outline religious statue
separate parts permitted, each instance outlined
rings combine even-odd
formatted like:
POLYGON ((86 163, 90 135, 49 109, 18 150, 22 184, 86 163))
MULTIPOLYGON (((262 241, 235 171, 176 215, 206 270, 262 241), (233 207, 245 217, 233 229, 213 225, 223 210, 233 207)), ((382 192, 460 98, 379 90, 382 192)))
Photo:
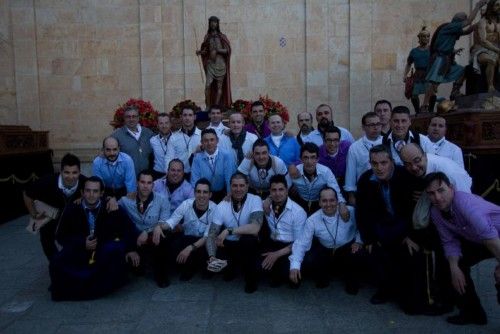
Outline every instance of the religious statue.
POLYGON ((481 74, 481 66, 484 66, 488 92, 495 92, 495 87, 494 83, 495 75, 495 71, 499 71, 500 37, 500 0, 489 0, 484 15, 475 26, 474 35, 474 43, 471 49, 471 62, 475 73, 481 74))
MULTIPOLYGON (((430 34, 424 25, 418 35, 419 46, 411 50, 407 59, 407 64, 404 73, 403 81, 408 84, 409 79, 413 81, 413 86, 411 92, 411 102, 416 113, 420 113, 420 104, 419 95, 426 94, 426 85, 425 78, 427 69, 429 64, 430 54, 429 48, 428 46, 430 38, 430 34), (412 64, 414 65, 415 71, 411 77, 408 77, 412 64)), ((433 112, 436 99, 436 95, 432 95, 430 98, 428 111, 433 112)))
POLYGON ((205 100, 207 109, 213 105, 220 105, 227 108, 231 105, 232 101, 231 97, 230 80, 230 64, 231 48, 228 38, 224 34, 220 32, 219 23, 219 17, 211 16, 208 21, 209 27, 199 50, 195 51, 197 55, 201 55, 206 78, 205 87, 205 100))
POLYGON ((450 98, 452 101, 459 95, 460 89, 464 80, 464 67, 457 64, 453 58, 463 50, 459 49, 454 49, 456 42, 461 36, 469 34, 473 31, 472 23, 481 7, 487 4, 488 0, 480 0, 475 6, 469 17, 463 12, 455 14, 451 22, 443 24, 437 28, 432 38, 430 48, 431 55, 429 68, 426 75, 426 81, 431 82, 426 92, 421 112, 427 112, 429 109, 429 103, 432 95, 436 95, 439 84, 450 82, 454 82, 450 98))

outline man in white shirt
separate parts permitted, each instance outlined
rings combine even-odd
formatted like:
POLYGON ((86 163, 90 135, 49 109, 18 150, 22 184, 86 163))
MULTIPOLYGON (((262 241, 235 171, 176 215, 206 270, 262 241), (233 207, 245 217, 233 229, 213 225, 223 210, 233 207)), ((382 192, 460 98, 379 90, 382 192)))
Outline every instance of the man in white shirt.
POLYGON ((421 147, 413 143, 405 146, 401 151, 401 155, 405 168, 416 177, 423 178, 427 175, 433 172, 442 172, 449 178, 455 189, 455 190, 469 193, 471 192, 472 180, 468 173, 461 167, 449 158, 443 157, 428 153, 424 153, 421 147))
POLYGON ((158 134, 150 138, 150 143, 153 150, 154 158, 154 163, 153 168, 155 180, 164 176, 165 176, 166 168, 165 162, 168 144, 171 136, 171 126, 169 114, 163 113, 158 114, 158 134))
POLYGON ((391 149, 392 156, 396 165, 403 165, 400 155, 401 148, 410 143, 416 143, 421 146, 424 152, 433 152, 432 144, 428 138, 422 134, 414 133, 410 130, 411 123, 410 114, 410 110, 404 106, 397 106, 393 108, 390 121, 391 127, 389 133, 384 136, 382 140, 382 143, 391 149))
POLYGON ((345 276, 345 289, 348 294, 357 294, 359 286, 356 270, 359 266, 356 254, 359 252, 362 246, 361 239, 354 220, 354 211, 352 207, 348 208, 351 212, 349 221, 343 222, 337 210, 338 203, 337 198, 337 193, 333 188, 325 187, 320 191, 320 205, 321 209, 316 212, 306 220, 301 236, 293 242, 292 253, 290 257, 290 269, 289 278, 293 283, 298 284, 301 279, 301 266, 305 253, 311 249, 313 237, 317 238, 319 242, 316 249, 312 250, 311 254, 313 266, 313 271, 316 281, 316 287, 320 288, 324 288, 328 286, 330 281, 329 275, 331 269, 338 266, 342 267, 342 272, 345 276))
POLYGON ((167 167, 172 159, 176 158, 182 161, 184 165, 184 169, 186 180, 190 179, 192 157, 200 148, 201 136, 201 130, 195 126, 195 113, 193 109, 187 107, 182 110, 181 118, 182 126, 180 130, 172 134, 167 147, 167 151, 165 159, 165 164, 167 167))
POLYGON ((296 203, 288 197, 287 181, 284 175, 273 175, 270 179, 270 196, 271 202, 269 206, 265 211, 269 230, 269 237, 264 240, 264 252, 262 255, 262 268, 270 274, 270 282, 272 287, 276 287, 287 281, 289 268, 289 262, 287 257, 291 252, 292 244, 302 233, 303 227, 307 217, 306 212, 296 203))
POLYGON ((288 189, 291 185, 291 180, 288 175, 288 171, 284 162, 278 157, 270 155, 268 143, 264 139, 259 139, 253 143, 252 158, 245 158, 238 167, 238 171, 248 176, 249 182, 250 192, 259 196, 263 200, 269 196, 270 178, 275 175, 281 174, 286 176, 287 184, 288 189))
POLYGON ((381 144, 382 140, 381 131, 382 125, 379 116, 374 112, 369 112, 362 116, 362 125, 365 135, 356 141, 350 146, 347 158, 345 184, 344 189, 348 194, 348 204, 355 206, 355 193, 357 188, 356 185, 359 178, 363 173, 371 168, 369 160, 369 150, 374 146, 381 144))
POLYGON ((443 156, 449 158, 454 161, 460 166, 464 169, 464 165, 463 154, 461 148, 449 141, 445 138, 447 127, 445 118, 439 116, 435 116, 431 118, 428 129, 428 137, 432 143, 433 149, 432 153, 439 156, 443 156))
POLYGON ((238 166, 243 160, 246 155, 251 152, 253 143, 258 139, 256 135, 252 133, 245 131, 243 127, 244 127, 245 123, 243 115, 240 113, 233 113, 229 118, 229 124, 230 130, 228 134, 222 135, 219 139, 219 147, 232 151, 235 157, 238 166))
MULTIPOLYGON (((316 144, 319 148, 323 143, 324 129, 325 129, 332 125, 335 125, 333 121, 333 111, 331 107, 327 104, 320 104, 316 109, 316 113, 317 129, 311 132, 310 137, 312 142, 316 144)), ((351 133, 346 129, 342 127, 337 126, 341 131, 341 136, 340 140, 347 141, 351 143, 355 141, 351 133)))
POLYGON ((222 107, 218 105, 212 105, 209 110, 208 115, 210 119, 210 123, 207 128, 208 129, 213 129, 215 130, 218 137, 221 137, 228 128, 223 124, 222 119, 223 116, 222 111, 222 107))
POLYGON ((231 196, 229 201, 223 201, 217 206, 209 232, 207 242, 207 250, 210 262, 217 260, 216 253, 220 253, 217 257, 228 260, 228 266, 225 270, 224 275, 224 280, 228 281, 234 279, 235 275, 235 267, 237 263, 241 264, 242 270, 245 280, 245 293, 252 293, 257 290, 258 280, 258 269, 257 264, 259 255, 258 250, 258 234, 263 222, 263 209, 261 199, 257 196, 248 193, 248 179, 244 174, 237 172, 231 177, 231 196), (219 231, 223 228, 222 232, 219 231))
POLYGON ((210 183, 207 179, 203 178, 198 180, 195 186, 195 197, 185 200, 164 223, 156 226, 153 233, 153 241, 158 240, 164 236, 165 231, 169 232, 174 230, 182 222, 183 232, 176 235, 172 242, 173 253, 177 263, 181 268, 180 280, 186 281, 191 279, 198 269, 206 270, 207 255, 205 245, 209 227, 212 222, 214 211, 215 213, 216 204, 210 200, 211 194, 210 183))

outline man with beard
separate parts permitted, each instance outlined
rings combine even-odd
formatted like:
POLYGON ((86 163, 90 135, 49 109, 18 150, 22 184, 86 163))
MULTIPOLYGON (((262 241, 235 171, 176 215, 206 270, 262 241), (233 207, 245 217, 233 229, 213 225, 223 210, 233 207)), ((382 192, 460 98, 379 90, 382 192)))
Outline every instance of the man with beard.
MULTIPOLYGON (((329 105, 325 104, 320 104, 316 109, 316 119, 318 126, 318 128, 312 132, 310 136, 313 142, 319 147, 324 144, 324 130, 331 125, 335 125, 333 121, 333 110, 329 105)), ((346 129, 342 127, 338 127, 341 132, 341 140, 350 142, 351 143, 355 141, 351 133, 346 129)))
POLYGON ((127 280, 127 269, 126 260, 130 261, 133 266, 139 266, 140 259, 135 250, 136 240, 139 234, 125 212, 121 209, 109 212, 105 209, 103 201, 104 184, 98 176, 93 176, 85 181, 82 193, 83 198, 80 204, 70 204, 62 215, 56 237, 58 242, 62 247, 50 262, 51 289, 52 299, 56 301, 67 300, 84 300, 98 298, 115 290, 124 284, 127 280))
POLYGON ((296 137, 297 141, 301 146, 306 142, 312 142, 312 139, 310 137, 314 129, 312 125, 313 119, 313 117, 311 113, 307 112, 302 112, 297 115, 297 123, 299 128, 299 132, 296 137))
POLYGON ((111 136, 117 139, 119 143, 121 151, 125 153, 131 157, 134 163, 136 176, 141 170, 148 169, 150 164, 150 157, 153 152, 150 143, 150 138, 154 136, 154 134, 150 129, 143 127, 139 124, 139 112, 136 106, 128 106, 124 112, 124 126, 114 131, 111 136))
POLYGON ((224 34, 220 32, 219 20, 216 16, 211 16, 208 21, 209 28, 200 49, 196 51, 197 56, 201 56, 206 76, 205 91, 205 102, 207 108, 212 105, 222 105, 229 108, 232 102, 230 83, 230 66, 231 48, 228 38, 224 34))
POLYGON ((251 106, 251 122, 245 125, 244 129, 248 132, 254 134, 259 138, 265 138, 271 134, 271 129, 270 131, 269 125, 265 117, 265 111, 263 103, 260 101, 254 101, 251 106))
POLYGON ((134 165, 132 159, 126 154, 120 151, 120 147, 118 141, 113 137, 108 137, 103 140, 102 154, 94 159, 93 164, 93 175, 100 177, 104 183, 104 195, 107 200, 113 198, 115 202, 125 195, 133 198, 135 196, 136 186, 136 176, 134 172, 134 165))
POLYGON ((291 181, 288 175, 287 167, 280 158, 270 155, 268 143, 262 139, 258 139, 253 145, 252 153, 252 158, 245 158, 238 168, 238 171, 246 175, 249 179, 249 184, 250 192, 257 195, 263 200, 267 198, 269 194, 270 184, 270 179, 275 175, 280 174, 285 175, 287 182, 287 187, 291 187, 291 181))
POLYGON ((171 126, 170 119, 169 115, 165 113, 160 113, 158 116, 158 134, 150 139, 150 143, 152 147, 154 155, 154 162, 153 169, 155 180, 164 176, 166 169, 165 164, 168 144, 172 134, 171 130, 171 126))
POLYGON ((229 133, 224 135, 220 138, 219 147, 232 151, 235 157, 238 166, 242 162, 245 157, 251 152, 253 143, 257 140, 257 136, 254 134, 245 130, 244 127, 244 116, 240 113, 233 113, 229 118, 229 125, 230 129, 229 133))
POLYGON ((40 234, 40 239, 44 253, 49 260, 57 251, 55 237, 58 221, 57 217, 49 220, 43 225, 41 224, 47 220, 46 213, 42 211, 38 211, 38 207, 35 201, 44 203, 58 210, 58 216, 62 213, 67 205, 81 199, 81 193, 86 177, 80 173, 80 162, 79 158, 72 154, 68 153, 61 159, 61 172, 57 174, 45 176, 27 187, 23 194, 25 205, 30 216, 35 220, 34 231, 39 230, 40 234))

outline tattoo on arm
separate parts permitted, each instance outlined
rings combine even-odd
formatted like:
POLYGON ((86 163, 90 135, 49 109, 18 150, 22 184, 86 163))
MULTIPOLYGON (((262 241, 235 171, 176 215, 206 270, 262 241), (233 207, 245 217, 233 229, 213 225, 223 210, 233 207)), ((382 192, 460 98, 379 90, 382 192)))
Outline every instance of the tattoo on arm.
POLYGON ((263 222, 264 213, 261 211, 257 211, 259 212, 252 212, 250 215, 249 219, 249 223, 257 224, 259 227, 262 226, 263 222))
POLYGON ((209 256, 216 256, 216 252, 217 248, 215 243, 215 239, 219 233, 221 226, 217 225, 218 224, 211 223, 210 227, 209 228, 208 237, 206 241, 206 246, 207 252, 209 256))

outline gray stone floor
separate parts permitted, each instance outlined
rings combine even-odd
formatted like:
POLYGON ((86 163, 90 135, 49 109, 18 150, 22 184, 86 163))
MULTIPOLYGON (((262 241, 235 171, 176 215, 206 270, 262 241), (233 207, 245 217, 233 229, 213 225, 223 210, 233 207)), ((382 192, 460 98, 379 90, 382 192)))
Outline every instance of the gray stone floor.
POLYGON ((315 289, 311 282, 306 282, 298 291, 285 288, 272 289, 263 283, 255 294, 248 295, 243 292, 241 280, 225 284, 218 276, 209 282, 196 277, 190 282, 183 283, 174 278, 171 287, 160 290, 148 277, 134 278, 131 283, 117 293, 100 300, 85 302, 51 302, 48 290, 49 280, 46 260, 42 253, 38 239, 24 231, 27 218, 23 217, 0 226, 0 333, 125 333, 129 332, 214 333, 228 332, 253 333, 260 331, 282 333, 296 332, 325 333, 401 333, 500 333, 500 307, 496 303, 492 274, 494 262, 484 262, 474 271, 474 278, 484 306, 489 316, 489 324, 485 326, 475 326, 459 327, 448 325, 443 317, 405 316, 392 304, 373 306, 368 301, 374 289, 366 287, 356 296, 345 295, 341 285, 336 282, 324 290, 315 289))

